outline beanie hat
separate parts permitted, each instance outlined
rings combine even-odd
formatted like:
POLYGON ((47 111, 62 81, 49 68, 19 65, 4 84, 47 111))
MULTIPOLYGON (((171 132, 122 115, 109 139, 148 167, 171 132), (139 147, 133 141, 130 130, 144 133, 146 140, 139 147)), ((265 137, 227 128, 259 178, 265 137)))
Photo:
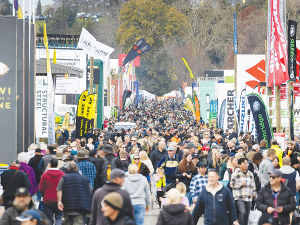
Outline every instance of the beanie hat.
POLYGON ((212 150, 214 148, 219 149, 218 145, 214 143, 212 143, 211 148, 212 150))
POLYGON ((118 193, 116 192, 112 192, 108 194, 104 197, 104 202, 112 208, 116 210, 121 210, 121 209, 123 205, 123 200, 122 196, 118 193))

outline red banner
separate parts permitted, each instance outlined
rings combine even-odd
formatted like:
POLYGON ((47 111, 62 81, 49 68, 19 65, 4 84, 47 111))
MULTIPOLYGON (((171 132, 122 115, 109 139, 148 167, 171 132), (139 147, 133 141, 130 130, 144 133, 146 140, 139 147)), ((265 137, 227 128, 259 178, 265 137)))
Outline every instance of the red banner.
POLYGON ((275 85, 279 85, 289 80, 289 76, 287 66, 287 43, 283 28, 281 22, 279 7, 281 0, 271 0, 270 9, 271 18, 271 22, 270 42, 269 51, 270 56, 269 65, 269 69, 268 86, 274 86, 273 81, 275 75, 275 85))

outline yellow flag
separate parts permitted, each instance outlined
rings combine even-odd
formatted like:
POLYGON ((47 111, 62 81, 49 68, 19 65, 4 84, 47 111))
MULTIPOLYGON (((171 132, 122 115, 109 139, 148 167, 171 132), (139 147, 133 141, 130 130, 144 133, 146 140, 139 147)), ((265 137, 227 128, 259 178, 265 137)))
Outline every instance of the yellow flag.
POLYGON ((244 5, 245 4, 245 0, 243 0, 244 5))
POLYGON ((50 60, 48 48, 48 43, 47 34, 46 27, 46 23, 44 23, 44 44, 46 48, 47 62, 47 73, 50 73, 51 69, 50 60))
POLYGON ((23 19, 23 14, 20 6, 18 6, 18 19, 23 19))
POLYGON ((56 49, 54 49, 53 62, 55 65, 56 63, 56 49))
POLYGON ((195 78, 193 75, 192 71, 189 66, 187 62, 183 57, 182 59, 183 61, 188 70, 189 70, 191 78, 195 78))
POLYGON ((64 117, 63 122, 63 126, 67 128, 68 130, 69 122, 69 114, 71 113, 67 112, 64 117))

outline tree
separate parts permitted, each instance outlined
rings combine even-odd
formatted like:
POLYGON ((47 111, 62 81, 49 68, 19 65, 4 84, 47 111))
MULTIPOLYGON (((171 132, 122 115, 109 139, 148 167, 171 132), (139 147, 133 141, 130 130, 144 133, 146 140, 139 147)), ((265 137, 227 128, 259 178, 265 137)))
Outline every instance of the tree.
POLYGON ((1 0, 0 5, 1 7, 0 11, 0 15, 12 15, 12 10, 11 5, 9 1, 10 0, 1 0))
POLYGON ((39 0, 37 4, 37 15, 42 15, 42 10, 41 1, 39 0))
POLYGON ((152 47, 151 51, 141 56, 141 64, 139 68, 137 68, 137 78, 141 83, 142 87, 154 94, 161 95, 166 93, 172 90, 172 82, 177 79, 176 75, 177 71, 173 64, 173 59, 166 51, 164 48, 165 44, 185 34, 188 26, 187 18, 175 8, 168 5, 161 0, 131 0, 131 1, 124 3, 120 13, 120 25, 117 33, 116 40, 118 44, 123 46, 123 51, 128 52, 131 48, 133 43, 143 37, 152 47))

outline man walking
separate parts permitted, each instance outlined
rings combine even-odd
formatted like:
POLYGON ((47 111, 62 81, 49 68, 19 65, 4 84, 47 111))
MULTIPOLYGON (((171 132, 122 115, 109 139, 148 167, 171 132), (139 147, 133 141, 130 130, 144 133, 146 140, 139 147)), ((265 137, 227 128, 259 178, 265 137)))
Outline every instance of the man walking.
POLYGON ((250 212, 253 198, 256 197, 256 188, 254 179, 254 175, 248 169, 248 160, 245 158, 240 158, 238 161, 239 169, 238 169, 232 174, 231 178, 230 187, 232 188, 233 198, 235 202, 238 211, 239 219, 239 223, 242 225, 247 225, 248 223, 248 219, 250 212))
POLYGON ((167 151, 165 150, 166 146, 165 142, 164 141, 160 141, 158 144, 158 149, 153 151, 150 156, 150 159, 154 168, 154 171, 156 171, 157 167, 158 164, 165 155, 167 155, 167 151))
POLYGON ((273 170, 274 168, 273 161, 276 157, 275 150, 273 149, 268 149, 267 152, 267 158, 262 161, 259 167, 261 186, 262 187, 263 187, 269 182, 270 178, 270 174, 273 170))
POLYGON ((58 209, 64 212, 64 218, 63 225, 83 225, 83 219, 85 215, 90 213, 91 207, 91 196, 89 182, 88 178, 78 173, 78 168, 76 163, 70 163, 69 168, 69 173, 63 176, 60 180, 57 187, 57 193, 58 209))
POLYGON ((227 211, 229 211, 230 218, 234 225, 239 225, 237 219, 236 212, 234 204, 230 190, 222 185, 219 181, 219 172, 215 169, 210 169, 208 172, 208 184, 204 190, 200 194, 197 201, 196 205, 192 214, 194 223, 197 224, 200 217, 204 214, 204 225, 229 225, 229 219, 228 221, 227 211))
MULTIPOLYGON (((294 211, 296 207, 296 203, 294 195, 292 191, 282 183, 281 179, 282 179, 283 175, 280 170, 276 169, 272 169, 270 177, 270 182, 263 187, 259 192, 256 202, 257 209, 263 213, 261 218, 268 217, 269 223, 276 225, 282 224, 287 225, 285 224, 290 224, 290 213, 294 211)), ((263 224, 260 221, 259 224, 263 224)))
POLYGON ((94 188, 94 180, 96 176, 96 168, 94 164, 88 161, 87 162, 88 155, 87 157, 85 153, 83 150, 79 150, 77 155, 78 163, 77 165, 79 170, 83 173, 81 174, 85 176, 89 179, 89 182, 92 188, 94 188))
POLYGON ((5 206, 5 210, 12 206, 15 196, 15 194, 18 188, 24 187, 28 189, 32 188, 31 187, 31 184, 29 180, 27 175, 23 172, 19 170, 20 164, 18 160, 13 160, 10 166, 9 170, 3 172, 1 176, 1 183, 3 187, 3 205, 5 206))
POLYGON ((168 155, 164 156, 158 164, 157 167, 164 170, 164 173, 166 177, 166 185, 167 185, 175 181, 176 179, 175 172, 178 165, 182 158, 174 153, 176 152, 175 147, 171 146, 167 149, 168 151, 168 155))
POLYGON ((58 209, 57 198, 57 186, 62 176, 65 175, 63 171, 57 168, 58 164, 58 160, 54 158, 49 162, 50 168, 42 175, 41 180, 39 185, 39 189, 43 198, 43 204, 44 208, 43 211, 50 222, 52 224, 54 224, 54 220, 53 217, 55 214, 55 223, 56 225, 60 225, 62 224, 62 220, 63 212, 58 209))
POLYGON ((52 145, 48 145, 47 148, 47 154, 44 155, 40 161, 38 167, 40 175, 41 174, 46 171, 46 169, 50 161, 53 157, 55 155, 54 148, 52 145))
POLYGON ((38 148, 36 149, 35 150, 35 156, 30 159, 28 163, 28 165, 32 167, 34 171, 36 178, 37 184, 39 184, 41 177, 41 175, 38 170, 38 166, 41 159, 42 159, 41 150, 42 149, 38 148))
POLYGON ((112 171, 110 175, 110 182, 105 184, 102 188, 97 189, 94 194, 92 202, 92 207, 90 219, 90 225, 102 225, 105 215, 104 217, 102 209, 102 205, 101 203, 105 196, 110 193, 113 192, 118 193, 122 196, 123 200, 122 212, 133 220, 134 220, 134 212, 130 197, 127 191, 121 189, 122 185, 123 185, 124 181, 125 174, 123 170, 117 168, 113 170, 112 171))

